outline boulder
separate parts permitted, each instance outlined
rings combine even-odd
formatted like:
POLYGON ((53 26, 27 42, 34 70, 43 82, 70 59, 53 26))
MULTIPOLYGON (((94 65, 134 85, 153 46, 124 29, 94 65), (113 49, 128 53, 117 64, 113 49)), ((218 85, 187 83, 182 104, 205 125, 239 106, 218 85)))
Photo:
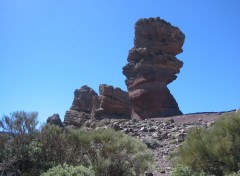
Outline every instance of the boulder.
POLYGON ((99 87, 99 94, 100 92, 99 99, 99 108, 95 110, 95 117, 96 119, 111 118, 130 118, 131 114, 131 106, 127 92, 122 90, 119 88, 115 88, 112 86, 107 85, 105 84, 101 84, 99 87))
POLYGON ((159 18, 151 18, 147 19, 140 19, 135 26, 135 32, 134 47, 129 52, 127 65, 123 67, 123 73, 126 77, 126 84, 128 89, 130 101, 132 105, 132 118, 143 119, 157 117, 164 117, 178 115, 182 114, 175 99, 174 98, 167 87, 167 85, 176 79, 181 67, 183 66, 183 62, 177 59, 175 56, 182 52, 182 47, 185 37, 185 36, 178 28, 173 26, 169 23, 159 18))
POLYGON ((80 88, 81 89, 76 89, 74 92, 74 99, 71 107, 69 108, 72 110, 78 111, 81 112, 81 111, 91 113, 93 107, 96 102, 93 102, 97 100, 98 94, 91 88, 86 85, 85 85, 80 88))
POLYGON ((63 127, 63 124, 60 118, 59 114, 53 114, 53 115, 48 117, 47 120, 47 124, 54 125, 61 127, 63 127))
POLYGON ((81 111, 69 110, 70 111, 66 111, 66 113, 64 117, 64 123, 66 126, 81 127, 87 120, 91 119, 91 115, 92 114, 81 111))
POLYGON ((81 127, 86 121, 92 118, 93 118, 95 108, 97 109, 99 106, 98 99, 98 95, 93 89, 86 85, 85 85, 80 88, 81 89, 76 89, 74 92, 74 99, 72 104, 70 108, 70 110, 66 111, 66 113, 64 119, 64 124, 67 126, 81 127))

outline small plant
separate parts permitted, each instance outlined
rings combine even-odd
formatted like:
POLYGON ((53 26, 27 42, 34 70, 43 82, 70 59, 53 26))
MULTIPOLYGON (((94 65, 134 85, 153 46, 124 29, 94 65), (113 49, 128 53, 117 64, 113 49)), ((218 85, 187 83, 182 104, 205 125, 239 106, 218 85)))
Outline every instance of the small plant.
POLYGON ((209 176, 209 175, 203 172, 204 171, 196 172, 195 172, 190 168, 186 166, 180 165, 178 165, 178 166, 174 168, 171 174, 171 176, 209 176))
POLYGON ((201 128, 194 129, 188 133, 187 137, 185 141, 182 146, 178 148, 177 152, 177 156, 176 163, 186 166, 195 172, 200 172, 202 171, 211 175, 216 175, 220 176, 236 172, 240 169, 240 113, 235 113, 235 112, 224 116, 220 119, 209 129, 201 128))

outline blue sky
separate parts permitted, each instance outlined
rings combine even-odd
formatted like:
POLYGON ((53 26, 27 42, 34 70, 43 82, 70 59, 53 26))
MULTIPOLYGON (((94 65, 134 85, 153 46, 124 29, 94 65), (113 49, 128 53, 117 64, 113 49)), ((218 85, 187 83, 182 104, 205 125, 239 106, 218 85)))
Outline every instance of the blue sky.
POLYGON ((7 114, 16 110, 39 111, 39 121, 44 122, 47 117, 55 113, 59 113, 62 119, 72 103, 74 90, 86 84, 98 92, 98 85, 104 83, 119 87, 126 90, 122 68, 127 62, 128 51, 133 47, 134 25, 139 18, 159 17, 180 28, 187 35, 183 48, 184 52, 176 56, 185 63, 176 81, 168 86, 176 99, 183 113, 207 111, 222 111, 240 108, 240 63, 239 59, 240 45, 240 0, 203 0, 199 1, 189 0, 140 0, 123 1, 111 0, 26 0, 0 0, 0 115, 7 114))

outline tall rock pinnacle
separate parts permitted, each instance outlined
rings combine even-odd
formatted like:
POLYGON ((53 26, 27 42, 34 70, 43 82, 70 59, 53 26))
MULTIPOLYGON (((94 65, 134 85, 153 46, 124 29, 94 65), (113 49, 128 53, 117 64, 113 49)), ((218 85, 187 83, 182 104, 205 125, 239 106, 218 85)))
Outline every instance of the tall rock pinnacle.
POLYGON ((127 65, 123 67, 123 73, 127 78, 126 83, 129 93, 129 97, 132 104, 132 118, 141 118, 141 119, 157 117, 164 117, 182 114, 175 99, 174 98, 167 87, 167 85, 177 78, 176 74, 180 73, 180 69, 183 65, 183 62, 177 59, 175 56, 182 52, 182 46, 186 36, 176 27, 158 17, 158 18, 141 19, 135 23, 135 32, 134 47, 129 52, 127 65))

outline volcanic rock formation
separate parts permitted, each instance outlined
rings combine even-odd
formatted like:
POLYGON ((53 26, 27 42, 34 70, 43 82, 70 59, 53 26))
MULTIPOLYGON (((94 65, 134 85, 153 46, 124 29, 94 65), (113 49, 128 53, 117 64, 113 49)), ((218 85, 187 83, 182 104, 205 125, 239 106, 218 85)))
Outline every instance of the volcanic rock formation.
POLYGON ((71 126, 80 127, 87 121, 91 119, 101 119, 108 118, 112 119, 117 118, 130 118, 131 114, 131 107, 128 95, 128 93, 124 91, 119 88, 114 88, 113 86, 109 86, 105 84, 101 84, 99 87, 99 91, 100 95, 99 95, 91 88, 85 85, 80 88, 75 90, 74 95, 74 99, 72 105, 65 115, 64 120, 64 125, 71 126))
POLYGON ((85 121, 86 121, 92 118, 92 112, 94 112, 94 111, 93 107, 97 107, 99 106, 98 101, 98 94, 91 88, 86 85, 85 85, 80 88, 81 89, 76 89, 74 92, 74 99, 69 111, 66 111, 66 113, 64 119, 64 124, 68 126, 70 125, 79 127, 83 125, 85 121))
POLYGON ((141 119, 157 117, 164 117, 182 114, 175 99, 174 98, 167 87, 167 85, 177 78, 176 74, 180 72, 180 68, 183 66, 183 62, 177 59, 175 56, 182 52, 182 46, 186 37, 178 28, 173 26, 169 23, 159 18, 150 18, 148 19, 140 19, 135 26, 135 32, 134 47, 129 51, 128 60, 129 63, 123 67, 123 73, 127 78, 126 83, 129 93, 129 97, 132 104, 132 118, 141 118, 141 119))
POLYGON ((63 127, 63 124, 60 118, 59 114, 53 114, 53 115, 48 117, 47 120, 47 124, 53 125, 61 127, 63 127))
POLYGON ((100 104, 99 108, 95 110, 95 117, 96 119, 111 118, 130 118, 131 114, 131 105, 129 99, 128 93, 124 91, 119 88, 114 88, 113 86, 109 86, 104 84, 101 84, 99 87, 99 94, 100 92, 99 100, 100 104))

